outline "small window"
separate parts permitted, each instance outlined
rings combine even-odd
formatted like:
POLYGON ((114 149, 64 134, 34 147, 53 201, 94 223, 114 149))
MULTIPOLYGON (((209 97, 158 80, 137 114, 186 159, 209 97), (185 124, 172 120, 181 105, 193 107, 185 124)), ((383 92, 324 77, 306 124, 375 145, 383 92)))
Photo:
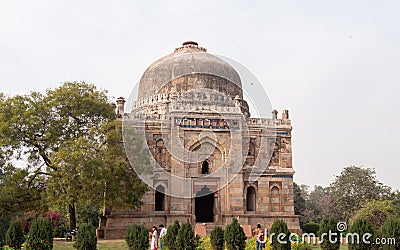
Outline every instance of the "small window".
POLYGON ((249 211, 255 211, 256 209, 256 192, 254 187, 251 186, 247 188, 246 201, 247 199, 246 210, 249 211))
POLYGON ((201 173, 204 174, 209 174, 209 163, 206 161, 205 160, 202 164, 202 168, 201 173))

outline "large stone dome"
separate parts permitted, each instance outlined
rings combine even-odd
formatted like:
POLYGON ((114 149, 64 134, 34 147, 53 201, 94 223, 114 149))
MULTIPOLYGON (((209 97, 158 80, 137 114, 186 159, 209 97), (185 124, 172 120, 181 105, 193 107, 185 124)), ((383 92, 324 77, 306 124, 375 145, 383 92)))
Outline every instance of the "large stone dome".
POLYGON ((230 65, 221 59, 211 54, 207 53, 205 48, 199 47, 196 42, 184 42, 181 47, 176 48, 174 52, 158 60, 149 66, 142 76, 140 81, 138 95, 138 100, 158 94, 165 93, 183 92, 188 91, 194 88, 207 88, 216 90, 232 97, 238 96, 242 98, 243 96, 240 77, 236 70, 230 65))

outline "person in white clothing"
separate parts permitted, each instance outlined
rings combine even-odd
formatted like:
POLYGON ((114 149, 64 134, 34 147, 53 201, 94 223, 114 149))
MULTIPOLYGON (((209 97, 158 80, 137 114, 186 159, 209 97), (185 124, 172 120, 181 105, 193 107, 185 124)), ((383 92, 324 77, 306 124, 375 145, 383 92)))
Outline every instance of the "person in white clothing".
POLYGON ((160 233, 160 237, 159 235, 160 241, 160 250, 163 250, 163 236, 165 236, 167 232, 167 228, 162 224, 159 225, 160 233))
POLYGON ((152 228, 152 232, 150 233, 151 235, 151 250, 157 250, 158 242, 158 234, 156 226, 153 226, 152 228))

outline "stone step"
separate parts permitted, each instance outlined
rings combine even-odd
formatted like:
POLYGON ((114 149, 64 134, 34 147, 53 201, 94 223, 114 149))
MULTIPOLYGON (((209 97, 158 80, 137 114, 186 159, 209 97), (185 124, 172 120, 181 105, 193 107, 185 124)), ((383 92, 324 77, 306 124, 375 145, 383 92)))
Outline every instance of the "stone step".
POLYGON ((205 234, 209 236, 210 235, 212 230, 213 230, 215 226, 223 226, 215 223, 196 223, 195 228, 195 233, 200 235, 204 235, 204 230, 205 232, 205 234))

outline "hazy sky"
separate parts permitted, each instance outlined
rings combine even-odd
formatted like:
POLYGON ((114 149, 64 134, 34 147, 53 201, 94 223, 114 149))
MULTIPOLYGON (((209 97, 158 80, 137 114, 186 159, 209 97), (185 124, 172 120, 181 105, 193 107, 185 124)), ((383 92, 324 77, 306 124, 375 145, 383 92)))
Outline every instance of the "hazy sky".
POLYGON ((46 1, 0 1, 0 91, 11 95, 27 93, 57 86, 64 81, 86 81, 107 89, 112 96, 123 96, 127 97, 145 69, 155 60, 171 52, 185 40, 195 40, 210 52, 231 58, 243 64, 255 74, 266 90, 275 109, 289 109, 294 128, 293 133, 293 157, 296 183, 311 185, 328 185, 344 166, 361 165, 375 168, 379 180, 395 188, 400 189, 399 133, 398 129, 400 101, 398 97, 400 90, 400 1, 337 0, 333 1, 313 0, 239 1, 46 1))

